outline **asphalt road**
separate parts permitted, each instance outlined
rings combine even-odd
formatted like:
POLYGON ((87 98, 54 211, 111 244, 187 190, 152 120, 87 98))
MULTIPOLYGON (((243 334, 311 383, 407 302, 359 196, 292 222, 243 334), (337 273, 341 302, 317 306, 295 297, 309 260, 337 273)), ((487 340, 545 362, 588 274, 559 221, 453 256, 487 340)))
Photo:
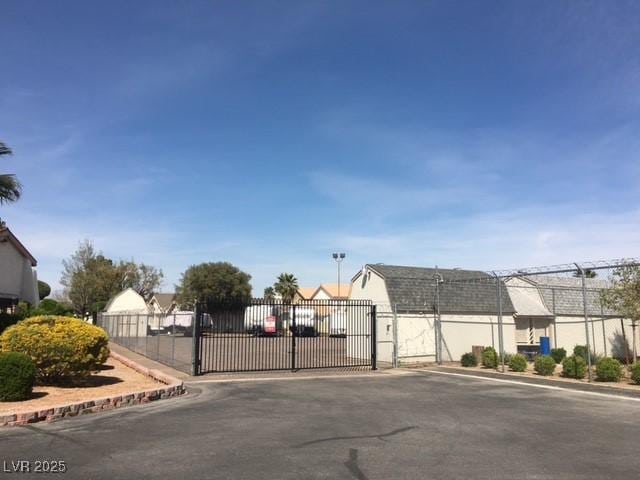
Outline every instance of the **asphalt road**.
POLYGON ((636 478, 640 469, 637 447, 640 402, 518 385, 435 374, 379 375, 369 377, 198 384, 200 391, 178 399, 101 414, 88 415, 52 424, 40 424, 0 430, 0 478, 131 479, 157 478, 228 479, 538 479, 617 479, 636 478), (14 460, 65 460, 68 470, 63 474, 17 474, 1 472, 14 460))

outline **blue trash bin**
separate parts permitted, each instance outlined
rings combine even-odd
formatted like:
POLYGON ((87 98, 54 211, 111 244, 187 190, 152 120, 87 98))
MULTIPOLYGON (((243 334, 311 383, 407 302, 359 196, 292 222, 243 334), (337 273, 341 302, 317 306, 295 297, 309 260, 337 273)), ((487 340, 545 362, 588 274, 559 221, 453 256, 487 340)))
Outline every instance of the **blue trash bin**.
POLYGON ((546 336, 541 336, 540 339, 540 353, 543 355, 550 355, 550 349, 551 351, 550 344, 550 338, 546 336))

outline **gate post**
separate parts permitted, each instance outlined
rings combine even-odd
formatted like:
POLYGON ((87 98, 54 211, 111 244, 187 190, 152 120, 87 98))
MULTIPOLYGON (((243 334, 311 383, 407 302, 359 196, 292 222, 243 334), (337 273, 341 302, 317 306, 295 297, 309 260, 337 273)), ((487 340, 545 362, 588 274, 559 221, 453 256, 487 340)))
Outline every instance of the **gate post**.
POLYGON ((294 303, 291 308, 292 313, 291 324, 292 333, 291 363, 291 370, 295 372, 296 366, 296 336, 297 332, 296 319, 296 307, 294 303))
POLYGON ((372 370, 377 370, 377 332, 376 309, 376 305, 372 305, 371 310, 371 329, 372 333, 371 338, 371 354, 372 370))
POLYGON ((199 341, 200 337, 200 318, 202 314, 202 309, 200 304, 196 301, 192 329, 192 375, 196 376, 201 374, 200 343, 199 341))

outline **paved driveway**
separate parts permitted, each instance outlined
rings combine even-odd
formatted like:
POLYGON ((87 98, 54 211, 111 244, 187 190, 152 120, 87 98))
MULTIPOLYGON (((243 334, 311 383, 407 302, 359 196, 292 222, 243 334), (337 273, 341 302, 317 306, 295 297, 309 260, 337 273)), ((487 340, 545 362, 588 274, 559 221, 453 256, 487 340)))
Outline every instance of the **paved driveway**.
MULTIPOLYGON (((640 402, 435 374, 397 375, 381 374, 368 377, 197 384, 200 391, 183 398, 97 415, 90 415, 53 424, 0 430, 0 461, 47 459, 64 459, 70 470, 59 478, 79 479, 156 478, 321 479, 519 479, 636 478, 640 466, 637 445, 640 402)), ((6 478, 28 478, 28 474, 10 476, 6 478)))

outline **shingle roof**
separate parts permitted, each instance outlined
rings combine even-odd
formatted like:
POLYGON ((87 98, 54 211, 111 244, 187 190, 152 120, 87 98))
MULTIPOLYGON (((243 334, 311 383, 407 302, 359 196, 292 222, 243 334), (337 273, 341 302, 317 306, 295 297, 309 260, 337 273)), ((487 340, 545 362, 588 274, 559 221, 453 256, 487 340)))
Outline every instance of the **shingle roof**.
MULTIPOLYGON (((537 286, 548 309, 557 315, 584 315, 582 284, 581 278, 569 277, 545 276, 531 276, 528 280, 537 286)), ((603 308, 600 303, 600 291, 612 286, 608 281, 600 279, 586 278, 587 296, 587 306, 588 314, 593 316, 608 315, 616 316, 616 312, 608 308, 603 308)))
MULTIPOLYGON (((444 281, 440 286, 440 313, 465 313, 496 314, 497 308, 497 290, 494 282, 486 282, 480 281, 472 282, 448 283, 452 281, 474 278, 474 279, 490 279, 489 274, 479 271, 452 269, 437 269, 444 281)), ((366 266, 381 275, 384 279, 391 304, 397 305, 397 310, 412 310, 433 311, 436 293, 434 276, 436 272, 435 268, 412 267, 374 264, 366 266)), ((504 314, 514 314, 514 309, 503 282, 501 282, 502 289, 502 310, 504 314)))
POLYGON ((165 311, 169 310, 174 302, 176 297, 176 293, 155 293, 154 296, 158 303, 161 309, 165 311))

